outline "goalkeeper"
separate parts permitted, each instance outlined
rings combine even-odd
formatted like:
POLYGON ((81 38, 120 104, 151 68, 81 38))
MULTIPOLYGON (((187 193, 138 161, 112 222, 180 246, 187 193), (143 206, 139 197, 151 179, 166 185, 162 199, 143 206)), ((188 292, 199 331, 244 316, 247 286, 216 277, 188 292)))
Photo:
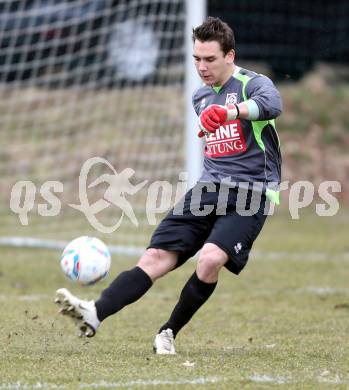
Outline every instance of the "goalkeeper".
POLYGON ((101 322, 124 307, 136 301, 148 291, 156 280, 181 265, 201 249, 196 269, 183 288, 178 301, 166 323, 161 326, 155 338, 154 349, 157 354, 175 354, 174 340, 180 331, 215 290, 220 272, 223 267, 235 274, 239 274, 247 262, 251 248, 265 221, 269 200, 278 203, 277 187, 280 182, 281 169, 281 157, 274 119, 282 112, 282 103, 279 93, 269 78, 235 65, 235 42, 233 30, 218 18, 209 17, 204 23, 193 30, 193 55, 196 69, 204 84, 193 94, 193 105, 198 117, 198 136, 205 139, 204 166, 200 180, 168 214, 155 230, 148 247, 134 268, 119 274, 96 301, 84 301, 74 296, 66 289, 58 289, 56 301, 61 307, 60 312, 73 318, 83 335, 90 337, 94 335, 101 322), (252 208, 255 193, 259 193, 259 201, 253 213, 239 212, 238 204, 240 189, 246 192, 246 209, 252 208), (219 203, 222 193, 226 194, 225 208, 219 203), (228 181, 228 191, 222 191, 228 181))

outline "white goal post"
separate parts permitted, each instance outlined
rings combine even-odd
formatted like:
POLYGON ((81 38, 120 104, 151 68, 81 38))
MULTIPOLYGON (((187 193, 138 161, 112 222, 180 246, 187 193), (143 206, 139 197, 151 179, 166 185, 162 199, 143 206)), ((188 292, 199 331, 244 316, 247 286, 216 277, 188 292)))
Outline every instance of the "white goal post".
POLYGON ((112 247, 113 252, 128 255, 138 254, 146 245, 156 225, 183 188, 193 183, 201 169, 201 144, 196 135, 197 118, 192 108, 191 95, 199 85, 192 58, 191 30, 205 18, 206 0, 50 0, 6 1, 0 0, 0 141, 2 145, 0 171, 0 245, 22 246, 61 249, 64 243, 80 235, 93 235, 101 238, 112 247), (86 175, 85 189, 88 206, 97 213, 87 218, 83 208, 80 178, 86 163, 91 168, 86 175), (130 186, 125 192, 118 193, 120 181, 107 193, 108 188, 116 177, 127 179, 130 186), (179 174, 186 171, 190 178, 179 174), (127 207, 126 202, 132 207, 132 213, 127 207), (152 196, 156 201, 148 202, 152 196), (122 204, 116 200, 127 201, 122 204))
POLYGON ((186 55, 185 81, 185 99, 186 121, 185 127, 186 153, 186 167, 188 174, 189 185, 193 185, 199 177, 202 169, 202 161, 203 157, 202 150, 202 142, 197 136, 197 131, 193 130, 197 128, 197 118, 196 114, 192 108, 192 94, 197 89, 200 84, 200 80, 193 65, 192 50, 192 29, 202 23, 206 16, 207 7, 206 0, 202 0, 194 1, 186 0, 187 5, 186 28, 186 32, 185 36, 186 42, 186 47, 185 51, 186 55))

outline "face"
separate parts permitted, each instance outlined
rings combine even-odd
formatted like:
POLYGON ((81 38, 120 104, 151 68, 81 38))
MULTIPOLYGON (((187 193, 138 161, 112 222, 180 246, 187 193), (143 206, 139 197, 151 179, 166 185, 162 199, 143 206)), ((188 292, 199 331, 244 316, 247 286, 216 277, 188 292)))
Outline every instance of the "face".
POLYGON ((222 50, 219 43, 216 41, 212 41, 202 42, 198 40, 195 40, 194 45, 194 51, 193 55, 197 71, 204 83, 208 85, 219 86, 224 84, 230 77, 234 69, 234 61, 235 53, 233 49, 225 55, 222 50))

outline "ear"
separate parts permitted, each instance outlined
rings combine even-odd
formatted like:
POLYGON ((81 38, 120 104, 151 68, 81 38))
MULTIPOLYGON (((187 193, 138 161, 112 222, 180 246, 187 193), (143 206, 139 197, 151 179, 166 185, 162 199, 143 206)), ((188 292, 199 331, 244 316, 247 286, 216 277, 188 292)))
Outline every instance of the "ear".
POLYGON ((235 59, 235 52, 233 49, 231 50, 227 53, 225 57, 226 59, 227 64, 233 64, 235 59))

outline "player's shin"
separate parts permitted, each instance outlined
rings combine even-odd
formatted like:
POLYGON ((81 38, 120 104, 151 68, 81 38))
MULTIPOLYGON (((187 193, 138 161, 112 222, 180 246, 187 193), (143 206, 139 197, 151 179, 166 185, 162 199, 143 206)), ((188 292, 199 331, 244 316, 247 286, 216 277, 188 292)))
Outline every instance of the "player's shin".
POLYGON ((173 332, 174 337, 176 337, 177 333, 186 325, 199 308, 203 305, 213 292, 218 282, 212 283, 206 283, 200 280, 195 271, 182 290, 179 300, 174 309, 169 319, 160 329, 159 333, 164 330, 171 329, 173 332))
POLYGON ((123 307, 136 301, 145 294, 152 285, 152 280, 141 268, 136 267, 128 271, 125 271, 118 275, 110 285, 102 293, 100 298, 95 303, 98 317, 101 322, 106 318, 122 309, 123 307))

